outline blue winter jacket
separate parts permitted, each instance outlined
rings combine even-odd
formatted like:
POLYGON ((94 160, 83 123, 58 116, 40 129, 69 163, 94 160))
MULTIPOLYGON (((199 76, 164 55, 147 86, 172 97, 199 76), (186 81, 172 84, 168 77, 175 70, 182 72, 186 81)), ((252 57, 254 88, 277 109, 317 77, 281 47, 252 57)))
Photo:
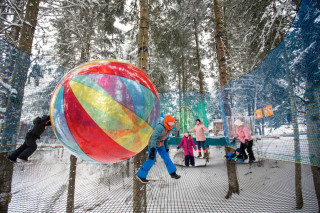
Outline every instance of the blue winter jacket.
POLYGON ((152 148, 161 147, 161 146, 165 146, 166 149, 169 149, 168 143, 167 141, 171 131, 170 129, 166 134, 166 129, 163 123, 158 123, 154 130, 153 134, 152 135, 149 140, 148 146, 152 148))

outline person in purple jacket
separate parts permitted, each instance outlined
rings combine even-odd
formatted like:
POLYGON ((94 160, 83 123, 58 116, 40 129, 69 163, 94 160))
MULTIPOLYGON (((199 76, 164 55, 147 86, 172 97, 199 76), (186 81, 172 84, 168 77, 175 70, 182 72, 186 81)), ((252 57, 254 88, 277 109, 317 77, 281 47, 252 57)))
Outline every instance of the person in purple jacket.
POLYGON ((193 166, 195 166, 194 158, 193 153, 193 148, 196 152, 196 146, 195 146, 193 138, 190 136, 188 131, 187 130, 184 134, 184 138, 183 136, 180 143, 177 147, 178 150, 182 145, 184 147, 185 159, 185 164, 188 168, 190 163, 193 166))

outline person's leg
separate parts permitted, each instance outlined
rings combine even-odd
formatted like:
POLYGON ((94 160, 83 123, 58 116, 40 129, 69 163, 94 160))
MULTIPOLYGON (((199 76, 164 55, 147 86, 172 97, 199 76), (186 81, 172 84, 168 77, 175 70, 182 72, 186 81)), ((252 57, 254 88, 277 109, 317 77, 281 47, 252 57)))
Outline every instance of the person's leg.
POLYGON ((201 145, 203 150, 203 154, 205 158, 207 156, 206 152, 205 141, 201 141, 201 145))
POLYGON ((13 160, 11 161, 16 161, 17 158, 27 147, 26 143, 24 142, 21 146, 10 154, 8 155, 8 159, 13 160))
POLYGON ((185 165, 188 166, 189 166, 190 155, 185 155, 185 165))
MULTIPOLYGON (((141 178, 145 178, 144 179, 147 177, 148 173, 152 167, 156 159, 157 153, 157 147, 155 151, 155 156, 153 160, 152 160, 148 157, 147 159, 140 168, 138 172, 137 171, 137 176, 141 178)), ((150 154, 150 149, 151 149, 149 146, 148 150, 148 154, 150 154)))
POLYGON ((175 172, 177 170, 176 167, 171 160, 169 155, 164 146, 162 146, 158 148, 158 152, 161 157, 163 160, 167 169, 168 173, 171 174, 175 172))
POLYGON ((36 138, 30 137, 26 137, 26 141, 25 142, 27 146, 23 152, 18 156, 18 158, 24 160, 28 160, 28 156, 29 157, 33 154, 36 149, 37 149, 36 138))
POLYGON ((251 162, 255 161, 255 159, 252 149, 253 141, 251 141, 253 140, 249 141, 249 143, 247 147, 247 149, 249 157, 249 162, 251 162))
POLYGON ((198 150, 198 156, 196 157, 201 157, 201 142, 199 141, 195 141, 197 142, 198 150))
POLYGON ((194 157, 193 155, 190 155, 190 164, 193 166, 195 166, 194 157))
POLYGON ((247 146, 243 143, 240 143, 240 148, 243 158, 243 160, 246 160, 248 157, 245 151, 246 147, 247 146))

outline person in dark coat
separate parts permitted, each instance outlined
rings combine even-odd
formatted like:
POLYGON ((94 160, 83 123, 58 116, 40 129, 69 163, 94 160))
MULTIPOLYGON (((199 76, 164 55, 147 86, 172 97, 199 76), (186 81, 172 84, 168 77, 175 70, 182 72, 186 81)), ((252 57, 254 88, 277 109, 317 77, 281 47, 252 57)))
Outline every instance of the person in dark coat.
POLYGON ((28 131, 25 138, 25 142, 17 149, 9 155, 8 155, 7 159, 8 159, 13 162, 16 162, 17 158, 22 159, 20 160, 28 161, 28 157, 30 157, 34 152, 37 148, 36 139, 40 139, 40 135, 44 132, 47 127, 47 126, 51 125, 50 118, 51 117, 47 115, 43 115, 42 118, 38 117, 33 120, 33 125, 32 129, 28 131))
POLYGON ((241 149, 239 148, 237 148, 234 153, 227 153, 225 156, 226 159, 233 161, 238 161, 243 162, 243 157, 241 153, 241 149))

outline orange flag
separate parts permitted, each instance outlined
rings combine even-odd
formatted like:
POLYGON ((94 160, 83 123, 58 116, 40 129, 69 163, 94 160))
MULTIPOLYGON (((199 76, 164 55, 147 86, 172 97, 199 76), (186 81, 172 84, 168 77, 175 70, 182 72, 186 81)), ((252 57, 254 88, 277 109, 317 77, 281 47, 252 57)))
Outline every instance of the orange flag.
POLYGON ((265 117, 267 117, 273 115, 273 112, 272 105, 267 105, 269 106, 263 107, 263 109, 265 117))
POLYGON ((254 111, 255 119, 259 119, 264 117, 263 116, 262 109, 258 109, 254 111))

